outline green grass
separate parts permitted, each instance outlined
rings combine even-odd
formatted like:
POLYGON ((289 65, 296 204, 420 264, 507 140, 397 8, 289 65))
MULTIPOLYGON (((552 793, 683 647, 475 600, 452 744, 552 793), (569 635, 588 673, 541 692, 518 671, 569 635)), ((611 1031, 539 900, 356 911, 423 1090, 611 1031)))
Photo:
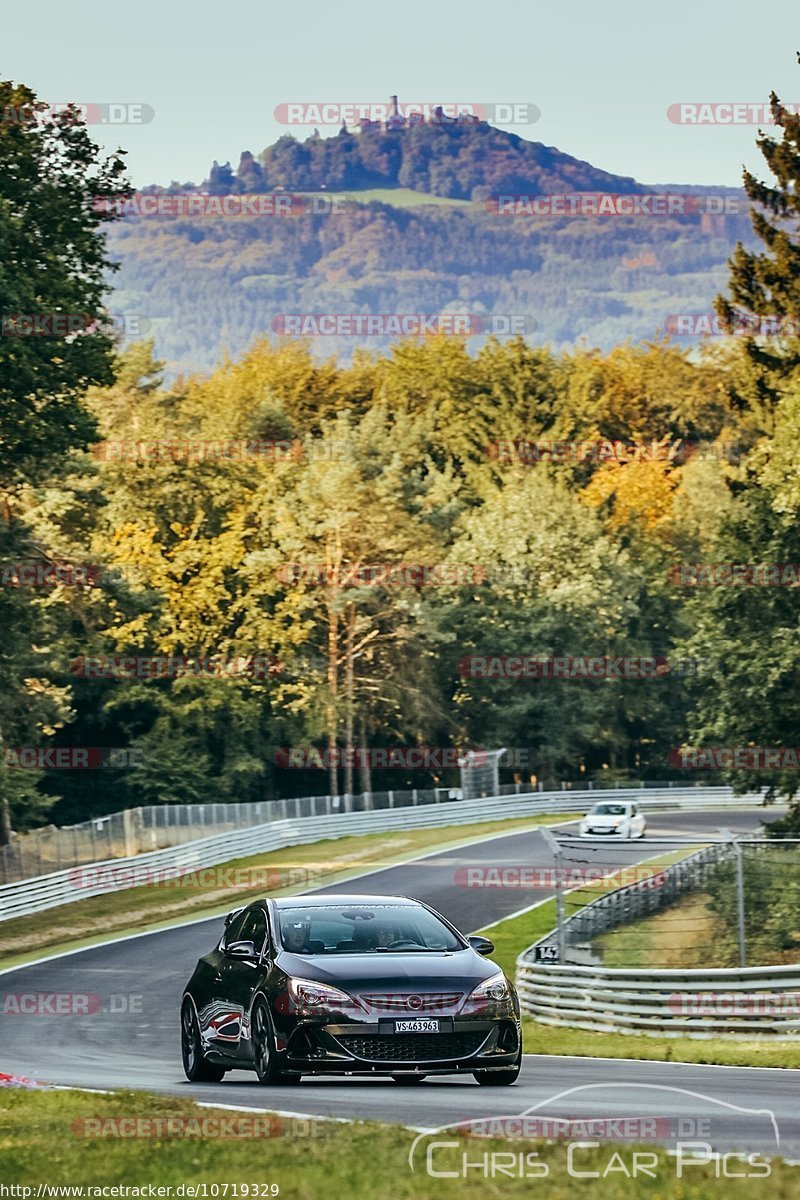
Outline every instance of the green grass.
POLYGON ((730 948, 723 942, 721 935, 726 932, 719 917, 710 910, 707 895, 693 893, 683 897, 662 911, 605 933, 595 940, 594 946, 601 953, 604 964, 610 968, 631 967, 672 969, 707 967, 728 967, 737 965, 738 953, 731 954, 730 948))
POLYGON ((548 1025, 527 1017, 522 1019, 525 1053, 615 1059, 641 1059, 649 1061, 680 1062, 696 1064, 775 1068, 779 1069, 800 1068, 800 1044, 773 1041, 768 1038, 731 1041, 717 1038, 699 1039, 683 1037, 668 1038, 635 1034, 602 1033, 573 1028, 548 1025))
MULTIPOLYGON (((456 1148, 436 1150, 432 1165, 441 1172, 456 1171, 456 1177, 431 1177, 425 1170, 424 1138, 410 1169, 408 1156, 416 1133, 401 1127, 364 1122, 341 1123, 283 1118, 271 1121, 264 1114, 240 1113, 199 1106, 185 1099, 129 1092, 106 1095, 71 1091, 31 1092, 10 1090, 0 1093, 0 1151, 3 1161, 3 1184, 36 1188, 38 1184, 135 1187, 188 1185, 227 1183, 229 1200, 246 1195, 242 1185, 249 1185, 249 1197, 270 1195, 269 1185, 277 1185, 281 1200, 320 1200, 331 1195, 366 1200, 498 1200, 502 1197, 550 1200, 667 1200, 718 1200, 723 1189, 727 1200, 788 1200, 797 1195, 797 1170, 775 1159, 768 1177, 719 1181, 715 1164, 685 1168, 684 1177, 678 1181, 676 1162, 660 1147, 643 1147, 657 1158, 648 1164, 656 1177, 626 1178, 618 1163, 632 1167, 634 1148, 610 1143, 598 1149, 580 1149, 575 1159, 576 1169, 602 1173, 611 1165, 607 1179, 578 1179, 568 1174, 566 1142, 459 1140, 456 1148), (547 1165, 547 1178, 487 1177, 482 1170, 468 1169, 462 1178, 462 1160, 482 1162, 493 1151, 515 1154, 538 1152, 537 1162, 547 1165), (158 1119, 172 1119, 172 1128, 204 1130, 206 1136, 130 1137, 146 1120, 153 1130, 158 1119), (217 1122, 242 1121, 242 1131, 257 1124, 269 1137, 213 1137, 217 1122), (107 1137, 114 1130, 127 1130, 128 1137, 107 1137), (107 1136, 85 1136, 100 1128, 107 1136)), ((734 1169, 745 1172, 738 1159, 734 1169)))
POLYGON ((210 869, 222 886, 207 885, 196 876, 119 890, 0 923, 0 968, 35 959, 43 954, 90 945, 109 937, 164 927, 207 915, 222 914, 261 895, 296 892, 341 881, 376 867, 394 865, 430 851, 443 850, 498 833, 512 832, 571 818, 575 815, 546 814, 506 820, 337 838, 233 860, 210 869), (251 886, 238 887, 225 882, 225 872, 245 870, 263 868, 251 886), (265 871, 275 872, 276 886, 264 886, 263 879, 265 871))

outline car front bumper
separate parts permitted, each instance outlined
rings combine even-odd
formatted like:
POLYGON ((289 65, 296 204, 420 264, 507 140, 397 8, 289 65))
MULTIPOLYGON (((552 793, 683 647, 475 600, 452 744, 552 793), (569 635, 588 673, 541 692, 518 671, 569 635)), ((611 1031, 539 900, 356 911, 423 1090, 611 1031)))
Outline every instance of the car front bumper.
POLYGON ((394 1033, 394 1020, 351 1023, 301 1023, 291 1034, 286 1045, 284 1063, 286 1069, 311 1074, 354 1073, 398 1075, 470 1072, 477 1070, 506 1069, 516 1064, 521 1046, 521 1029, 514 1019, 474 1020, 453 1018, 441 1021, 445 1028, 436 1033, 394 1033))
POLYGON ((579 836, 584 837, 605 837, 614 836, 626 838, 630 838, 631 834, 629 830, 624 827, 608 827, 602 828, 598 827, 584 830, 579 830, 579 836))

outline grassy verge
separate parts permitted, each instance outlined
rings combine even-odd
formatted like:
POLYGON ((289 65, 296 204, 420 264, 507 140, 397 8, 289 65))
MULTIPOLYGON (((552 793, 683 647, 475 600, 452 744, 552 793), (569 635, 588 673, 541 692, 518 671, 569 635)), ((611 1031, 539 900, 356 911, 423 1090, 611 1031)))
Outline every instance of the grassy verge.
POLYGON ((800 1044, 770 1042, 769 1038, 731 1041, 716 1038, 700 1039, 681 1037, 669 1038, 632 1034, 599 1033, 580 1029, 547 1025, 526 1017, 523 1021, 524 1048, 526 1053, 616 1059, 637 1059, 666 1062, 670 1061, 706 1065, 782 1068, 800 1068, 800 1044))
POLYGON ((416 1134, 401 1127, 359 1122, 345 1124, 202 1108, 187 1100, 131 1092, 103 1095, 81 1093, 8 1091, 0 1094, 0 1143, 3 1155, 3 1183, 36 1189, 39 1184, 137 1187, 186 1185, 185 1195, 202 1196, 202 1188, 192 1193, 188 1189, 206 1183, 228 1184, 228 1198, 277 1195, 312 1200, 334 1195, 370 1200, 418 1200, 421 1195, 443 1200, 530 1197, 534 1190, 549 1200, 586 1197, 595 1200, 662 1200, 666 1196, 680 1196, 684 1200, 717 1200, 722 1186, 727 1198, 786 1200, 797 1195, 797 1170, 776 1159, 769 1166, 769 1177, 718 1179, 719 1164, 686 1167, 679 1181, 676 1162, 664 1149, 648 1146, 657 1163, 647 1159, 654 1176, 627 1177, 619 1161, 632 1173, 633 1148, 617 1144, 579 1150, 574 1169, 598 1172, 598 1179, 575 1178, 567 1170, 567 1143, 460 1139, 455 1147, 437 1149, 430 1162, 439 1175, 434 1179, 425 1170, 425 1151, 430 1139, 422 1139, 414 1157, 415 1171, 409 1167, 409 1153, 416 1134), (507 1171, 510 1151, 516 1160, 521 1152, 539 1153, 535 1162, 548 1167, 545 1183, 507 1171), (158 1129, 158 1121, 172 1120, 172 1130, 195 1131, 195 1136, 133 1136, 134 1131, 158 1129), (492 1152, 504 1152, 504 1170, 492 1177, 492 1152), (261 1136, 230 1136, 236 1120, 240 1131, 261 1129, 261 1136), (463 1159, 488 1163, 485 1170, 463 1169, 463 1159), (226 1138, 215 1134, 220 1128, 229 1130, 226 1138))
POLYGON ((663 911, 600 935, 595 944, 601 950, 604 963, 609 967, 657 967, 668 969, 735 966, 739 958, 733 959, 725 947, 720 947, 720 921, 709 908, 708 897, 695 893, 684 897, 663 911))
POLYGON ((442 850, 499 833, 508 833, 575 817, 571 815, 550 814, 491 822, 361 835, 327 840, 238 859, 179 878, 119 890, 0 923, 0 969, 63 949, 76 948, 107 939, 109 935, 139 932, 229 910, 265 894, 287 894, 340 881, 378 867, 394 865, 429 851, 442 850))

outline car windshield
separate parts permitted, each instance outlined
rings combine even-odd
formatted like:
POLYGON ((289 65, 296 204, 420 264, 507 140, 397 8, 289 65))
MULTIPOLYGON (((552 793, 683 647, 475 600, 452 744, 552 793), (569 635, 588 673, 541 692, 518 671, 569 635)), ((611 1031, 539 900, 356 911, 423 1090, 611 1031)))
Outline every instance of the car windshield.
POLYGON ((626 805, 607 803, 602 803, 595 806, 591 813, 598 815, 624 816, 626 812, 626 805))
POLYGON ((423 907, 415 905, 370 904, 322 905, 279 909, 280 936, 284 949, 300 954, 409 953, 454 951, 464 949, 463 943, 433 914, 423 907))

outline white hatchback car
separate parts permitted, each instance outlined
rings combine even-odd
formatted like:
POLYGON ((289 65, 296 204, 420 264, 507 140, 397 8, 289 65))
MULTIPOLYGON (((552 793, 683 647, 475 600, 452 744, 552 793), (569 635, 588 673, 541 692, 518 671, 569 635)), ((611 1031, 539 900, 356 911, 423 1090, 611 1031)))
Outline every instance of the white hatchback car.
POLYGON ((615 836, 628 839, 645 837, 646 822, 637 803, 629 801, 599 801, 580 822, 579 835, 585 837, 615 836))

